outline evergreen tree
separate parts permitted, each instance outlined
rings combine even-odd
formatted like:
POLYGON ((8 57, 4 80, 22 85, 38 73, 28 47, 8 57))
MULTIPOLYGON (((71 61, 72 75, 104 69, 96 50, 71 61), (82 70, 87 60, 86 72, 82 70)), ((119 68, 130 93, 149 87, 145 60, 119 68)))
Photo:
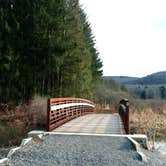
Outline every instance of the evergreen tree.
POLYGON ((1 102, 27 102, 35 93, 56 97, 67 97, 71 96, 76 97, 82 97, 91 99, 94 98, 94 93, 96 84, 102 74, 102 63, 99 57, 99 54, 95 48, 95 44, 90 25, 87 20, 86 16, 82 9, 80 8, 78 0, 47 0, 49 1, 41 0, 1 0, 0 3, 0 64, 1 62, 0 70, 0 98, 1 102))
POLYGON ((164 86, 160 86, 159 89, 161 99, 166 99, 166 88, 164 86))

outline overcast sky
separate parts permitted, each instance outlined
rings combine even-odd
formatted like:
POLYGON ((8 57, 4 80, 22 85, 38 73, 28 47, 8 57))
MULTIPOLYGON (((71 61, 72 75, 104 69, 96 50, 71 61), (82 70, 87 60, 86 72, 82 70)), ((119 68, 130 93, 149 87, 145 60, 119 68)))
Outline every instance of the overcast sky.
POLYGON ((166 0, 79 0, 85 10, 87 14, 92 27, 92 30, 95 36, 96 40, 96 46, 99 52, 100 52, 100 56, 103 62, 103 67, 104 75, 121 75, 136 76, 140 77, 154 72, 166 70, 166 0))

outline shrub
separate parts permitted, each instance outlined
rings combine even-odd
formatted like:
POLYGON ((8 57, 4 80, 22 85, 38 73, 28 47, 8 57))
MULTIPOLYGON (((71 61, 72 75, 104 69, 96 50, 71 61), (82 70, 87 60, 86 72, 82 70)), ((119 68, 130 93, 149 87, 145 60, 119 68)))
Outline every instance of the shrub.
POLYGON ((14 127, 6 123, 0 123, 0 144, 1 148, 3 146, 11 146, 20 144, 21 141, 24 134, 23 133, 25 132, 22 132, 22 129, 18 127, 14 127))

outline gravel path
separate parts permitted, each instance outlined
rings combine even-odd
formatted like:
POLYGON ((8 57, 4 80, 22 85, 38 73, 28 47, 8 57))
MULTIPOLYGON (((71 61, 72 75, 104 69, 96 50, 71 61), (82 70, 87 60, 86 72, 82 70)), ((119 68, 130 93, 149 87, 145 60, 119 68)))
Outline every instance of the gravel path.
POLYGON ((142 149, 143 153, 147 156, 148 159, 149 157, 149 165, 154 166, 166 166, 166 155, 163 155, 157 151, 157 150, 152 152, 147 150, 142 149))
POLYGON ((13 154, 10 160, 10 166, 38 166, 36 165, 45 166, 99 166, 111 165, 116 166, 143 166, 152 164, 145 163, 141 161, 133 146, 127 138, 114 137, 94 136, 83 136, 61 135, 51 135, 45 137, 43 141, 40 140, 31 142, 13 154))

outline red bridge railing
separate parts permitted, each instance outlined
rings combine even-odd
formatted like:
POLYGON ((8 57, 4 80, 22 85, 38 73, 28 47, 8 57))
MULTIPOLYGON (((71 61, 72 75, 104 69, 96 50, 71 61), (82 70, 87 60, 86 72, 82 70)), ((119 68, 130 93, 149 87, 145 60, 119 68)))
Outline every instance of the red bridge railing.
POLYGON ((119 114, 122 120, 124 127, 124 129, 127 135, 128 134, 130 133, 129 124, 129 103, 128 99, 122 99, 119 103, 119 114))
POLYGON ((89 100, 77 98, 51 98, 53 99, 48 99, 47 112, 47 131, 50 131, 54 129, 68 121, 75 118, 83 115, 92 113, 94 112, 95 104, 89 100))

